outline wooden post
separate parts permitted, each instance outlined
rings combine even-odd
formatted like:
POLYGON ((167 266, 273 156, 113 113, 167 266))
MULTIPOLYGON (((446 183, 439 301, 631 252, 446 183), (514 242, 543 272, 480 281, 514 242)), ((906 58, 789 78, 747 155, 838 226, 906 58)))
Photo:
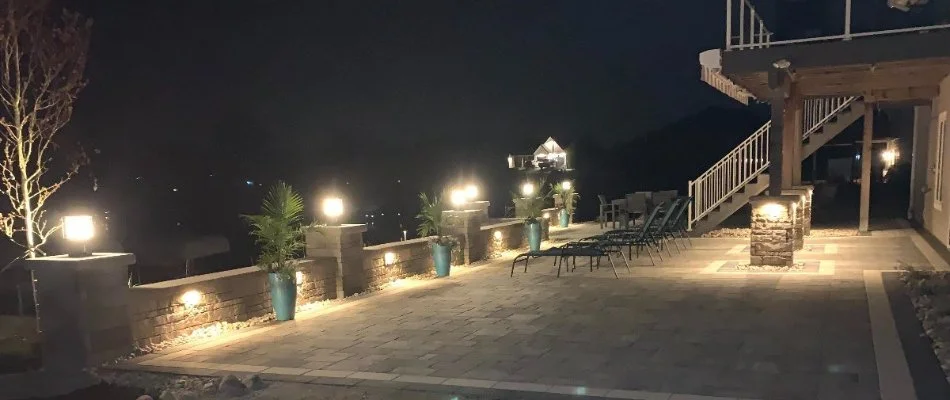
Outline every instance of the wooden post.
POLYGON ((867 103, 865 107, 863 137, 862 141, 861 160, 860 204, 859 219, 859 232, 865 233, 869 231, 869 209, 871 178, 871 162, 873 155, 871 154, 873 137, 873 121, 874 103, 867 103))
POLYGON ((772 196, 780 196, 782 191, 782 180, 784 168, 783 154, 784 130, 784 114, 786 95, 785 81, 787 78, 787 71, 779 69, 775 69, 769 72, 769 84, 771 91, 771 97, 770 101, 771 109, 771 124, 768 144, 769 166, 768 170, 770 177, 768 190, 768 194, 772 196))
POLYGON ((803 102, 794 82, 788 82, 788 95, 785 101, 783 132, 783 175, 781 179, 783 189, 788 189, 801 184, 802 142, 802 114, 803 102))

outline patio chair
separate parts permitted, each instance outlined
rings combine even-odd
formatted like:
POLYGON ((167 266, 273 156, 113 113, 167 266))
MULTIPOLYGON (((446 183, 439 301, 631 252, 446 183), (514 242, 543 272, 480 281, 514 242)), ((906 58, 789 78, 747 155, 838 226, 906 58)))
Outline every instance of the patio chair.
POLYGON ((614 246, 626 246, 628 250, 627 257, 632 260, 635 251, 638 258, 641 251, 645 249, 650 257, 652 265, 656 265, 650 247, 656 247, 658 251, 658 255, 662 261, 662 256, 659 254, 660 246, 656 238, 655 232, 659 229, 659 223, 657 217, 661 211, 661 207, 656 207, 650 213, 642 225, 634 229, 614 230, 601 234, 581 239, 578 243, 591 243, 614 246))
POLYGON ((634 214, 632 221, 636 221, 636 219, 647 214, 649 210, 649 208, 647 192, 637 192, 630 194, 626 194, 625 197, 626 202, 625 207, 625 212, 629 214, 634 214))
MULTIPOLYGON (((686 230, 687 226, 685 218, 687 214, 687 211, 693 201, 693 197, 684 197, 679 211, 674 215, 674 219, 671 224, 670 228, 667 232, 670 237, 674 240, 678 238, 683 242, 687 243, 692 247, 692 243, 686 230)), ((683 244, 683 248, 685 249, 687 245, 683 244)))
MULTIPOLYGON (((652 230, 652 232, 647 231, 654 239, 658 245, 660 251, 665 247, 669 255, 672 257, 672 253, 666 243, 669 238, 667 235, 668 230, 671 229, 672 221, 672 216, 681 208, 680 205, 685 202, 683 198, 677 198, 669 202, 669 206, 665 207, 664 215, 656 230, 652 230)), ((680 252, 678 248, 676 252, 680 252)))
POLYGON ((607 200, 604 195, 598 195, 600 209, 599 210, 599 216, 600 226, 602 230, 606 226, 607 218, 609 218, 611 223, 612 227, 616 226, 617 215, 619 211, 615 204, 607 200))
POLYGON ((563 246, 543 250, 531 251, 517 255, 513 261, 510 276, 513 277, 514 267, 519 261, 524 261, 525 265, 524 273, 527 273, 528 263, 532 258, 554 257, 558 265, 558 270, 557 277, 560 276, 562 261, 568 257, 585 257, 594 258, 607 257, 613 270, 615 277, 619 279, 610 251, 597 246, 578 246, 574 247, 568 246, 563 246))

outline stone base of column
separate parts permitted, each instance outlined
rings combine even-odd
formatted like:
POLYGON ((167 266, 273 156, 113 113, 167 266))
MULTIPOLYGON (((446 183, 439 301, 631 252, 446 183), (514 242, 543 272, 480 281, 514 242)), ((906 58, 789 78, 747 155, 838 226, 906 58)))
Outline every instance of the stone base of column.
POLYGON ((796 210, 794 224, 794 232, 795 250, 800 250, 804 249, 804 235, 805 237, 804 228, 805 224, 804 217, 805 219, 804 205, 808 195, 806 189, 800 189, 794 188, 792 189, 783 189, 782 194, 792 196, 798 196, 799 200, 796 205, 796 210))
POLYGON ((363 224, 345 224, 341 225, 328 225, 309 227, 305 229, 305 253, 307 257, 333 257, 337 259, 336 288, 336 298, 341 298, 364 291, 367 287, 367 280, 363 268, 363 242, 362 233, 367 231, 367 226, 363 224))
POLYGON ((770 266, 789 267, 794 264, 795 236, 795 226, 797 205, 801 200, 801 196, 792 195, 788 196, 757 196, 750 199, 752 210, 750 248, 750 264, 758 266, 770 266))
POLYGON ((792 188, 806 191, 805 197, 801 209, 800 207, 800 212, 804 214, 803 219, 803 232, 804 236, 810 236, 812 221, 812 209, 814 189, 814 185, 797 185, 792 188))
POLYGON ((482 218, 482 212, 478 210, 450 211, 443 211, 442 221, 443 233, 449 235, 453 235, 459 238, 459 248, 461 253, 461 257, 460 261, 465 264, 469 264, 475 261, 486 258, 485 250, 487 247, 487 243, 482 242, 481 234, 482 218))

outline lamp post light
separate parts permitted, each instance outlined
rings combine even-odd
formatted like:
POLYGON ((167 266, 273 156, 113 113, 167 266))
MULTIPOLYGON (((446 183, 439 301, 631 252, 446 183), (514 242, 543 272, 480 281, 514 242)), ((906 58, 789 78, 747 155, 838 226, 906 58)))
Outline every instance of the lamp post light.
POLYGON ((532 196, 535 192, 535 188, 534 184, 530 182, 527 182, 522 185, 521 190, 523 196, 527 198, 528 197, 532 196))
POLYGON ((479 192, 478 187, 474 184, 468 184, 465 188, 465 192, 467 200, 470 201, 477 199, 479 192))
POLYGON ((572 182, 568 180, 566 180, 561 183, 561 188, 564 190, 571 190, 572 186, 572 182))
POLYGON ((73 244, 73 251, 68 252, 70 257, 86 257, 91 254, 86 250, 86 244, 94 235, 94 226, 92 216, 86 215, 79 215, 75 216, 66 216, 62 218, 64 239, 73 244))
POLYGON ((342 199, 337 197, 328 197, 323 200, 322 205, 322 210, 324 214, 328 219, 328 226, 330 221, 334 224, 339 224, 339 219, 343 214, 345 209, 342 199))
POLYGON ((468 202, 468 194, 466 189, 460 189, 456 188, 451 190, 449 195, 451 204, 454 208, 458 210, 468 202))

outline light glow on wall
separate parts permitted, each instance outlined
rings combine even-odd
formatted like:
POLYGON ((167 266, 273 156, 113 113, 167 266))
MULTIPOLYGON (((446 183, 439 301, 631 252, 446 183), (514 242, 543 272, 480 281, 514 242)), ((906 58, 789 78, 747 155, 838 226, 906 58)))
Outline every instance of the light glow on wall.
POLYGON ((388 266, 393 265, 396 261, 396 254, 392 252, 386 252, 383 257, 384 265, 388 266))
POLYGON ((67 216, 63 217, 63 228, 64 238, 69 241, 76 242, 84 242, 90 240, 94 235, 94 226, 92 216, 86 215, 80 215, 78 216, 67 216))
POLYGON ((202 295, 199 291, 195 290, 189 290, 182 295, 180 299, 183 305, 187 308, 192 308, 196 306, 200 303, 202 299, 202 295))
POLYGON ((785 206, 777 203, 768 203, 762 206, 761 210, 767 219, 774 221, 781 219, 785 214, 787 210, 785 206))
POLYGON ((295 275, 295 279, 296 285, 302 285, 304 280, 304 276, 302 272, 303 271, 296 271, 295 275))

